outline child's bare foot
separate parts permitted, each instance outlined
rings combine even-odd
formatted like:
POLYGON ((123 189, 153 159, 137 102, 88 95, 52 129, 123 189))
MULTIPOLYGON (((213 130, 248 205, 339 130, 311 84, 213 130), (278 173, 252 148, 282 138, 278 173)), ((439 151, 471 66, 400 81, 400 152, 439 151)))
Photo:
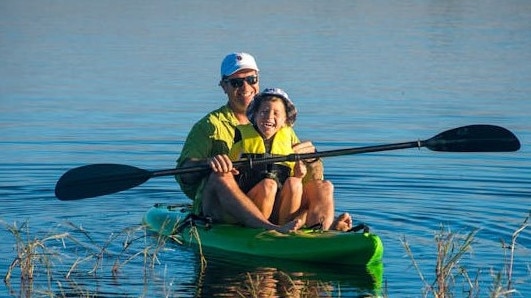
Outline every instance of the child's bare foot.
POLYGON ((347 231, 352 228, 352 219, 349 213, 344 213, 340 215, 334 220, 334 221, 331 227, 334 230, 343 231, 347 231))
POLYGON ((295 219, 282 226, 278 226, 280 227, 276 230, 279 232, 284 233, 288 233, 293 232, 298 230, 302 227, 303 223, 300 219, 295 219))

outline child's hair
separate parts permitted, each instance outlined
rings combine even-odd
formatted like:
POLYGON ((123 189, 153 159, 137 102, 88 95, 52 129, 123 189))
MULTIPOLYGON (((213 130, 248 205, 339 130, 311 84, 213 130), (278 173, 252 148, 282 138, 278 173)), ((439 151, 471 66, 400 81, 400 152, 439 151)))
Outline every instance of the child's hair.
POLYGON ((267 100, 271 100, 275 98, 283 101, 286 111, 286 124, 289 126, 293 126, 296 120, 297 112, 295 106, 291 100, 286 92, 279 88, 266 88, 261 92, 256 95, 253 100, 249 105, 246 112, 248 118, 254 125, 254 117, 256 112, 263 102, 267 100))

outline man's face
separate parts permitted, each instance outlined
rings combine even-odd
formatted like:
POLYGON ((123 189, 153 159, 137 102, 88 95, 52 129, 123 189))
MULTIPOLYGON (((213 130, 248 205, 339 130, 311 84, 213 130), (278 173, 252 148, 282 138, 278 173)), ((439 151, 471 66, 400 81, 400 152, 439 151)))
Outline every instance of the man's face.
POLYGON ((243 69, 222 80, 221 85, 225 93, 227 94, 230 108, 236 113, 245 114, 247 107, 259 91, 259 80, 257 71, 248 69, 243 69))

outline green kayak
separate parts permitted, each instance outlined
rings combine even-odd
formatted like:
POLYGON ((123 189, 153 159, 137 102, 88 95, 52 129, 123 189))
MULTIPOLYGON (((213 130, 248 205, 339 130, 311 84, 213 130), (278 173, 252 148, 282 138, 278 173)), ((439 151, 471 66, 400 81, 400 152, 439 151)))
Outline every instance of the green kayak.
POLYGON ((306 262, 345 265, 367 265, 380 262, 383 254, 383 246, 379 237, 366 229, 361 232, 324 231, 312 229, 304 229, 293 233, 285 234, 269 230, 248 228, 236 225, 209 223, 189 215, 189 209, 180 205, 156 204, 144 214, 143 222, 150 230, 165 236, 171 236, 180 243, 189 246, 200 247, 201 251, 206 253, 210 251, 234 254, 242 254, 260 257, 283 259, 306 262))

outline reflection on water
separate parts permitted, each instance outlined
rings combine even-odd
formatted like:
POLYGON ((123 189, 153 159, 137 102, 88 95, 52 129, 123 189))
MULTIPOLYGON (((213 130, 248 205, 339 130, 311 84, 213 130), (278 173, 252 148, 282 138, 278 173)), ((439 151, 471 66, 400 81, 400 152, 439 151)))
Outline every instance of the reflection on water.
POLYGON ((304 295, 311 297, 333 296, 342 295, 346 297, 357 296, 369 293, 378 295, 381 291, 383 275, 383 263, 378 263, 360 267, 302 263, 271 259, 267 260, 245 256, 234 256, 215 254, 210 251, 208 264, 198 276, 199 293, 205 297, 221 295, 251 297, 280 297, 304 295))

